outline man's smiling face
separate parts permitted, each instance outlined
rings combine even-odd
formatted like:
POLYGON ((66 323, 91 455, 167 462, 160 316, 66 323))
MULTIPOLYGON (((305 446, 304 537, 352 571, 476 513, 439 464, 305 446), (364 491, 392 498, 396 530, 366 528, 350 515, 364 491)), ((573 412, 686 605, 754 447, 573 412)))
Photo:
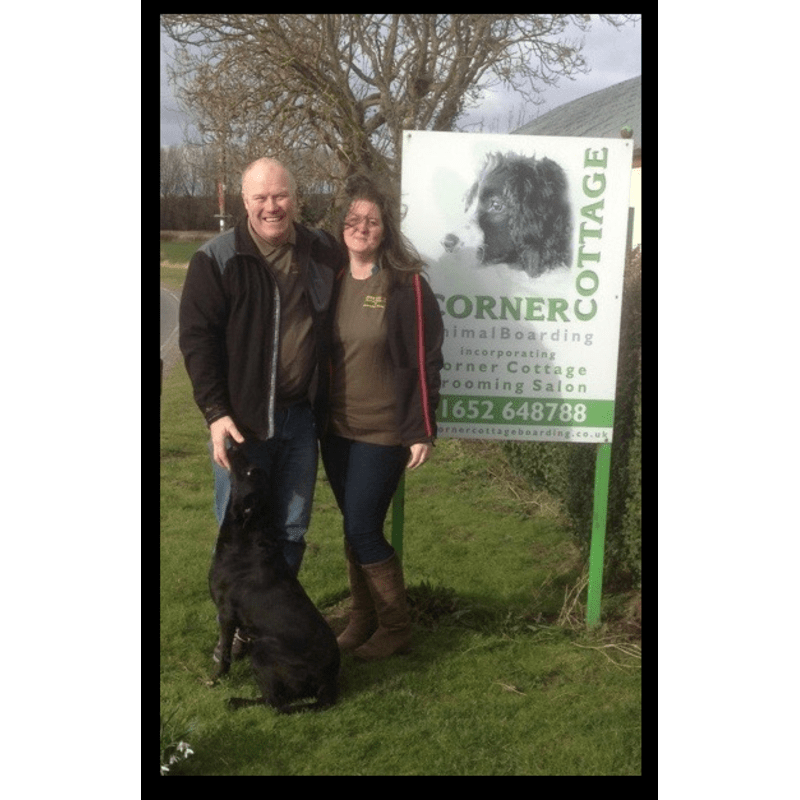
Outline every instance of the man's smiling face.
POLYGON ((276 164, 268 162, 257 162, 244 177, 242 187, 242 195, 251 227, 258 236, 273 245, 279 245, 287 240, 289 231, 295 216, 296 207, 294 193, 286 170, 276 164))

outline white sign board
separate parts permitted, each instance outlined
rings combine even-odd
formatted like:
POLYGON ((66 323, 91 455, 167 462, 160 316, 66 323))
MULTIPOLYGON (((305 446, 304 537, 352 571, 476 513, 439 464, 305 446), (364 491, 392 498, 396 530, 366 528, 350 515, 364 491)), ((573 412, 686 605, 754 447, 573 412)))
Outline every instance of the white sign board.
POLYGON ((403 231, 427 264, 427 275, 442 310, 445 332, 441 398, 438 413, 440 437, 538 441, 611 442, 612 434, 632 152, 631 140, 406 131, 404 135, 402 161, 403 231))

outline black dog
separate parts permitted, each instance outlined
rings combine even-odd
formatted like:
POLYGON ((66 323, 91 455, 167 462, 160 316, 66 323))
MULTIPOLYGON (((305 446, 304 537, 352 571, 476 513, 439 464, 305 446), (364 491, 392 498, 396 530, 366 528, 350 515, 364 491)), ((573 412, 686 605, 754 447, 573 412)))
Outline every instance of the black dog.
POLYGON ((462 246, 475 245, 480 263, 490 264, 504 263, 515 269, 522 269, 533 278, 549 270, 571 265, 571 246, 572 224, 566 173, 557 163, 546 157, 541 159, 514 154, 493 153, 488 155, 482 171, 465 198, 467 211, 477 199, 476 211, 469 228, 459 236, 453 232, 444 237, 443 244, 448 253, 462 246))
POLYGON ((209 576, 211 594, 217 609, 221 635, 221 656, 215 679, 226 674, 230 668, 233 638, 236 631, 249 643, 251 661, 262 696, 259 700, 232 699, 228 702, 234 708, 265 703, 282 713, 324 709, 334 704, 337 698, 340 655, 334 634, 287 565, 282 553, 282 544, 269 520, 267 474, 251 464, 236 446, 227 452, 231 465, 231 499, 221 527, 209 576), (314 703, 296 703, 306 698, 317 698, 314 703))

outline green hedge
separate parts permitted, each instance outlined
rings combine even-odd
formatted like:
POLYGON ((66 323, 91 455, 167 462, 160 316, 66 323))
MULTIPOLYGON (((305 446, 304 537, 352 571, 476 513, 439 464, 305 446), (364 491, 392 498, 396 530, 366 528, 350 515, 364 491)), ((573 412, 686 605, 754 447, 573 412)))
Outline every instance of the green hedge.
MULTIPOLYGON (((641 247, 628 254, 626 262, 620 338, 620 343, 606 534, 604 586, 613 589, 641 588, 641 247)), ((597 447, 581 444, 507 442, 503 448, 511 466, 534 487, 548 491, 561 499, 572 522, 573 535, 583 554, 588 557, 592 528, 594 473, 597 447)))

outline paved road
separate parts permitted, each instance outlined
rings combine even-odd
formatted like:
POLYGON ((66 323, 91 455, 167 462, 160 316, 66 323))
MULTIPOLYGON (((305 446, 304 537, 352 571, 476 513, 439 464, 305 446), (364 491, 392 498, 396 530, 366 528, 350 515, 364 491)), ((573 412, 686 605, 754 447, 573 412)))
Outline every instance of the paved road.
POLYGON ((160 299, 160 337, 161 343, 160 352, 165 374, 180 358, 178 346, 178 324, 179 296, 177 292, 165 289, 162 285, 160 299))

